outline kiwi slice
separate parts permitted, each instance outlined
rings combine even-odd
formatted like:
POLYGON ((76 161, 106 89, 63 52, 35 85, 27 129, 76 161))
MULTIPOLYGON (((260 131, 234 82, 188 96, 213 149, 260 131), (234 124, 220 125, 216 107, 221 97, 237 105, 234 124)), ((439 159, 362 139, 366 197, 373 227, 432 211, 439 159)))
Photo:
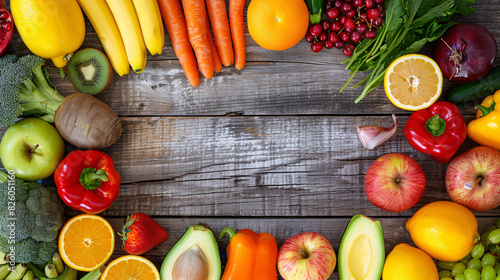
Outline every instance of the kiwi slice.
POLYGON ((68 62, 67 67, 67 74, 69 78, 79 92, 93 95, 101 92, 108 87, 112 80, 113 70, 107 57, 99 50, 91 48, 86 48, 75 53, 68 62))

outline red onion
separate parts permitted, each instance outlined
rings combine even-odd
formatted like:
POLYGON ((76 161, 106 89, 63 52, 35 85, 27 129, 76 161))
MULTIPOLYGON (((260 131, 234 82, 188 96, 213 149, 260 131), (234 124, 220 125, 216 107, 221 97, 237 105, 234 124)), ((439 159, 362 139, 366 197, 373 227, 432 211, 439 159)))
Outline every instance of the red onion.
POLYGON ((444 76, 450 80, 459 83, 470 83, 479 80, 487 75, 491 70, 495 62, 497 51, 497 44, 495 39, 491 33, 484 27, 480 25, 471 23, 457 24, 447 31, 438 43, 435 52, 436 61, 440 67, 444 76))

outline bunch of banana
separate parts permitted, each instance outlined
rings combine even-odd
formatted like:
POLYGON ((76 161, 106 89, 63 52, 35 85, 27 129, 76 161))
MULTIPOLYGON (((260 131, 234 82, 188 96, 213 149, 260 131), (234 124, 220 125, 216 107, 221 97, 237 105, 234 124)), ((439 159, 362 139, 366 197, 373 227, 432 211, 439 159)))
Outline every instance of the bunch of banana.
POLYGON ((121 76, 125 75, 129 73, 129 63, 135 73, 139 73, 143 71, 146 64, 147 56, 146 47, 152 55, 161 54, 164 44, 164 33, 163 24, 158 4, 155 0, 77 0, 89 19, 101 41, 108 57, 115 71, 121 76))
MULTIPOLYGON (((77 280, 77 271, 64 264, 58 253, 54 253, 53 257, 45 267, 44 271, 34 264, 28 264, 18 263, 11 267, 12 263, 9 258, 9 256, 2 252, 0 252, 0 280, 48 280, 52 279, 57 280, 77 280)), ((89 272, 79 280, 99 280, 105 268, 105 265, 93 271, 89 272)))

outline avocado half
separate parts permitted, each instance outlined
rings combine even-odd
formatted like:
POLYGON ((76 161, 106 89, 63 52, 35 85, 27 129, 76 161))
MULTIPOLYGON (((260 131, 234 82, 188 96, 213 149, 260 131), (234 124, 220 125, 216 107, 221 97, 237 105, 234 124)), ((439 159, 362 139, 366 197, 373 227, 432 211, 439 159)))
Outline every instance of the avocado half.
POLYGON ((221 262, 218 248, 216 240, 211 230, 201 225, 190 226, 176 244, 174 245, 165 258, 160 271, 161 280, 182 280, 186 279, 195 280, 220 280, 221 276, 221 262))
POLYGON ((385 252, 383 232, 380 221, 376 221, 363 215, 359 214, 352 217, 346 228, 340 244, 338 255, 339 271, 340 280, 377 280, 381 279, 385 258, 385 252))

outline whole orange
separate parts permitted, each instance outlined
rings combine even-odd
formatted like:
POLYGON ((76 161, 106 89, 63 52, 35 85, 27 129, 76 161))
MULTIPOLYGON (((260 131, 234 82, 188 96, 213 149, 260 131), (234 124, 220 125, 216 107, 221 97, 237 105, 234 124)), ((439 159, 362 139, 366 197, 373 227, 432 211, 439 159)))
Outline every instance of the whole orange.
POLYGON ((308 29, 309 19, 308 9, 304 0, 252 0, 248 6, 247 15, 248 30, 251 36, 257 44, 266 49, 279 51, 288 49, 296 45, 305 35, 308 29))

